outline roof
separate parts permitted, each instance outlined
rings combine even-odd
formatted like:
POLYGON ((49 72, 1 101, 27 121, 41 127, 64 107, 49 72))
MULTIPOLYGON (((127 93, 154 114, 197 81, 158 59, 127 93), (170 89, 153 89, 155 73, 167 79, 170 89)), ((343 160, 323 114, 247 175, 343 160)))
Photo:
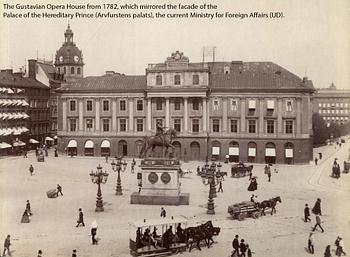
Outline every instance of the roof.
POLYGON ((22 77, 11 74, 8 72, 0 72, 0 85, 3 86, 7 86, 23 88, 40 88, 49 89, 46 85, 34 79, 26 77, 22 77))
POLYGON ((76 81, 71 84, 66 84, 60 87, 57 91, 62 93, 66 91, 73 92, 98 92, 102 91, 106 92, 143 92, 146 88, 146 76, 142 75, 132 76, 126 75, 117 74, 113 75, 91 76, 76 80, 76 81))
MULTIPOLYGON (((50 80, 51 81, 57 83, 62 83, 63 81, 56 78, 58 74, 56 74, 56 70, 53 64, 52 63, 48 63, 42 62, 37 61, 37 63, 43 70, 45 74, 50 80)), ((62 77, 63 79, 63 76, 62 77)))
POLYGON ((302 79, 278 65, 271 62, 233 62, 229 63, 210 63, 212 73, 210 76, 210 86, 213 91, 228 90, 236 89, 243 90, 250 90, 255 89, 267 91, 282 90, 298 90, 314 92, 314 88, 311 80, 304 78, 302 79), (223 73, 224 66, 230 67, 230 72, 227 74, 223 73))

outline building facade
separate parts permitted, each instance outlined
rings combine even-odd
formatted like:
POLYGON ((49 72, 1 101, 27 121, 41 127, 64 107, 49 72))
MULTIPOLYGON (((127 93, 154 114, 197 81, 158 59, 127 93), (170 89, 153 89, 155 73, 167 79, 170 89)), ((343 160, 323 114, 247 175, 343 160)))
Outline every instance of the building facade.
POLYGON ((302 79, 273 63, 267 62, 244 63, 238 62, 191 63, 183 53, 176 51, 162 63, 148 65, 145 76, 128 76, 110 72, 104 76, 94 77, 86 77, 64 85, 58 91, 58 124, 59 148, 74 154, 99 156, 105 154, 113 155, 138 156, 143 145, 144 138, 155 133, 155 124, 160 121, 164 127, 174 127, 179 133, 173 143, 176 157, 186 161, 211 159, 224 160, 227 155, 231 161, 282 163, 308 163, 312 158, 312 115, 311 96, 314 90, 312 82, 306 78, 302 79))
POLYGON ((2 153, 9 154, 18 152, 19 148, 16 147, 27 147, 44 141, 45 136, 47 136, 49 132, 48 106, 49 90, 45 85, 30 77, 24 77, 22 72, 14 73, 11 69, 0 71, 0 118, 0 141, 2 144, 0 148, 5 149, 2 153))
POLYGON ((332 123, 336 123, 340 125, 350 122, 350 89, 337 89, 333 83, 329 88, 322 89, 318 89, 313 97, 313 109, 314 113, 318 113, 324 120, 329 126, 331 122, 332 123))

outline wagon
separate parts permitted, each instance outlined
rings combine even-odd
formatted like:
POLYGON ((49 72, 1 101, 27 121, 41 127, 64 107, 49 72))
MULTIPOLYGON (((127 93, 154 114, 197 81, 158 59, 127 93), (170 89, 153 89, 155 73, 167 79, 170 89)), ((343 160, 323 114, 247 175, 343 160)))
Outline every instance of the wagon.
POLYGON ((57 198, 58 197, 58 193, 56 189, 52 189, 48 191, 47 192, 47 197, 50 198, 57 198))
POLYGON ((350 165, 350 160, 346 161, 344 161, 344 171, 342 172, 346 173, 349 173, 350 165))
POLYGON ((231 176, 237 178, 247 176, 251 173, 253 169, 253 165, 251 165, 247 166, 242 163, 240 163, 232 165, 231 170, 231 176))
POLYGON ((239 203, 228 206, 228 212, 234 219, 243 220, 247 217, 252 217, 255 219, 259 218, 261 214, 261 210, 256 203, 249 201, 244 201, 239 203))

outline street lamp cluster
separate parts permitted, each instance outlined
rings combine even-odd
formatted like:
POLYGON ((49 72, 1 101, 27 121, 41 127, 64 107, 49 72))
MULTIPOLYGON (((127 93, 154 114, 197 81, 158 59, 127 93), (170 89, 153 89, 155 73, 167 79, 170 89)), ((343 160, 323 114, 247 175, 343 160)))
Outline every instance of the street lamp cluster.
MULTIPOLYGON (((107 181, 109 173, 107 171, 103 171, 101 165, 99 164, 97 168, 97 171, 91 171, 90 174, 89 173, 92 183, 93 183, 98 185, 97 196, 95 212, 100 212, 104 211, 102 196, 101 188, 101 184, 105 184, 107 181)), ((118 171, 116 190, 116 195, 122 195, 122 189, 121 184, 120 171, 124 172, 126 170, 127 162, 123 161, 121 157, 117 158, 116 157, 116 162, 112 161, 111 165, 114 172, 118 171)))
POLYGON ((207 214, 215 214, 215 211, 214 198, 217 197, 216 192, 216 187, 220 182, 222 179, 222 177, 220 173, 221 164, 215 165, 217 164, 213 163, 209 166, 207 162, 204 167, 205 173, 201 175, 203 185, 209 185, 209 191, 207 209, 207 214))

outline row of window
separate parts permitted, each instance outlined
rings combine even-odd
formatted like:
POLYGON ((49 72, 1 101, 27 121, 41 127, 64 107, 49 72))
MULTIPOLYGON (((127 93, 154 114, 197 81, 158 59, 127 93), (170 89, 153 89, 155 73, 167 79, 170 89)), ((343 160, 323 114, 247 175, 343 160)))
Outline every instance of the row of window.
POLYGON ((328 110, 324 109, 319 109, 318 113, 319 112, 320 114, 324 113, 323 114, 329 113, 328 114, 330 113, 335 114, 341 113, 340 114, 346 113, 344 114, 350 113, 348 110, 348 109, 343 110, 341 109, 342 110, 335 109, 337 110, 331 109, 333 110, 326 109, 328 110))
MULTIPOLYGON (((284 134, 293 134, 293 120, 285 120, 284 125, 284 134)), ((266 120, 266 132, 269 134, 273 134, 276 132, 274 120, 266 120)), ((257 120, 248 120, 248 133, 257 133, 257 120)), ((200 130, 200 119, 191 119, 192 123, 192 132, 197 134, 200 130)), ((219 133, 220 131, 220 119, 212 119, 212 132, 219 133)), ((110 119, 102 119, 102 131, 107 132, 111 131, 110 123, 111 124, 110 119)), ((93 131, 94 124, 94 120, 89 118, 90 119, 85 119, 85 131, 93 131)), ((127 132, 127 119, 119 119, 119 132, 127 132)), ((136 132, 144 132, 144 119, 136 119, 136 132)), ((230 133, 238 133, 238 120, 230 120, 230 133)), ((69 126, 70 132, 77 131, 77 119, 70 119, 69 126)), ((174 119, 174 129, 179 132, 182 130, 181 119, 174 119)), ((156 119, 156 124, 160 123, 163 127, 163 119, 156 119)))
MULTIPOLYGON (((174 85, 181 85, 181 75, 179 74, 175 74, 174 77, 174 85)), ((156 74, 156 84, 157 86, 161 86, 163 83, 163 79, 162 75, 158 74, 157 76, 156 74)), ((199 76, 198 74, 194 74, 192 77, 192 84, 195 85, 199 85, 199 76)))
MULTIPOLYGON (((256 107, 256 100, 249 100, 248 105, 248 114, 254 114, 256 107)), ((200 109, 201 99, 193 98, 192 101, 192 109, 196 111, 200 109)), ((159 98, 155 100, 156 104, 156 111, 163 111, 163 99, 159 98)), ((102 111, 110 111, 110 100, 102 100, 102 111)), ((267 109, 268 113, 272 113, 275 109, 273 100, 267 100, 267 109)), ((181 99, 174 99, 174 110, 177 111, 181 110, 181 106, 182 102, 181 99)), ((86 111, 93 111, 93 100, 86 100, 86 111)), ((126 100, 119 100, 119 111, 126 111, 126 100)), ((143 111, 144 107, 143 100, 137 100, 136 107, 137 111, 143 111)), ((231 111, 238 111, 238 100, 231 100, 231 111)), ((286 112, 293 112, 292 104, 292 100, 286 100, 286 112)), ((70 111, 77 111, 77 105, 76 100, 70 100, 70 111)), ((213 100, 213 110, 219 110, 219 100, 213 100)))
POLYGON ((343 107, 347 108, 349 106, 350 108, 350 103, 348 106, 348 103, 320 103, 317 105, 321 108, 322 106, 323 108, 328 107, 338 107, 343 108, 343 107))
POLYGON ((350 121, 350 118, 346 117, 323 117, 324 120, 343 120, 347 121, 349 119, 350 121))
MULTIPOLYGON (((79 75, 81 74, 81 68, 79 67, 76 68, 76 73, 75 71, 75 67, 70 67, 70 75, 74 75, 75 73, 79 75)), ((64 68, 62 70, 60 69, 62 68, 58 67, 58 73, 61 74, 61 72, 63 72, 63 74, 67 74, 67 70, 66 67, 62 67, 64 68)))
POLYGON ((49 101, 47 100, 30 100, 29 104, 30 108, 47 108, 51 107, 49 105, 49 101))

